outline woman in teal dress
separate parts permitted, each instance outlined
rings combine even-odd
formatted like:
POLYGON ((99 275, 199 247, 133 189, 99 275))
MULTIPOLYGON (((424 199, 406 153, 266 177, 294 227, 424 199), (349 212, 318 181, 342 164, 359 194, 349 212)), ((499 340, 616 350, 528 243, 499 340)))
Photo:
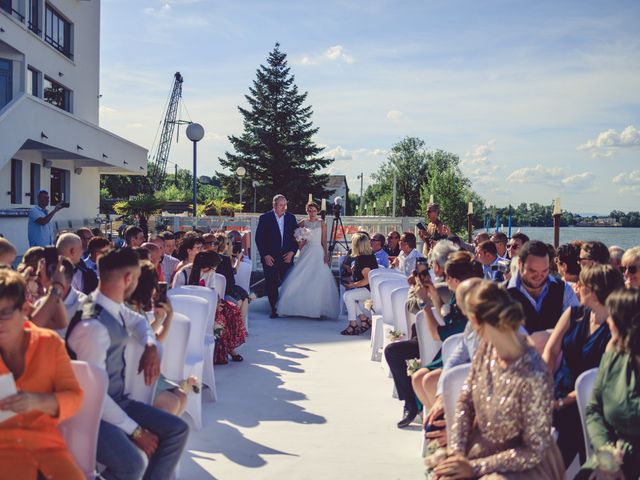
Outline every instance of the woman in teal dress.
POLYGON ((576 478, 582 480, 592 479, 599 480, 636 479, 640 478, 640 290, 617 290, 607 300, 610 316, 607 320, 612 334, 612 347, 603 356, 594 386, 592 398, 587 406, 586 421, 588 434, 595 453, 587 460, 576 478), (599 465, 598 452, 604 445, 620 445, 622 452, 622 463, 618 468, 614 465, 612 470, 606 471, 603 464, 599 465))

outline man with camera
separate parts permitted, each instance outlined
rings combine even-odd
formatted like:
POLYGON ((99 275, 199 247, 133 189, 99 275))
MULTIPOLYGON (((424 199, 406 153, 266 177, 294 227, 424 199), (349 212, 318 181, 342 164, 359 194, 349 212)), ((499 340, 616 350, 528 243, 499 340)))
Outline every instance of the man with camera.
POLYGON ((51 221, 56 213, 63 208, 69 207, 69 203, 61 202, 56 205, 51 212, 46 211, 50 200, 49 193, 45 190, 39 190, 37 198, 37 204, 30 208, 28 216, 28 236, 29 246, 41 246, 43 247, 53 245, 54 241, 54 235, 53 228, 51 221))
POLYGON ((487 240, 476 246, 476 260, 483 265, 484 279, 501 282, 505 280, 505 273, 509 267, 509 262, 498 255, 496 244, 490 240, 487 240))

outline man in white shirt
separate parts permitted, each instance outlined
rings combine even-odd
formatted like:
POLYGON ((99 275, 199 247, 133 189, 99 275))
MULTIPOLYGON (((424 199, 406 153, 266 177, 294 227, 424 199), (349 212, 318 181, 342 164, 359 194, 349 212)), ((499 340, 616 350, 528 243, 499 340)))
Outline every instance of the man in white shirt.
POLYGON ((135 290, 140 274, 139 256, 131 247, 110 251, 99 258, 100 281, 98 289, 92 296, 93 301, 83 304, 83 314, 81 320, 76 317, 69 326, 67 336, 67 346, 72 356, 106 370, 109 379, 108 390, 98 436, 97 461, 106 466, 103 477, 118 479, 137 479, 141 478, 170 479, 187 441, 189 427, 181 419, 151 406, 129 399, 124 392, 124 382, 126 366, 124 362, 124 350, 130 334, 145 347, 137 369, 139 373, 144 371, 145 381, 149 386, 159 377, 160 364, 155 336, 145 317, 125 307, 124 300, 135 290))
POLYGON ((394 268, 405 274, 406 278, 411 276, 416 266, 416 262, 417 258, 421 257, 420 253, 416 250, 416 236, 410 232, 405 232, 401 235, 400 242, 400 254, 396 258, 391 265, 394 268))
POLYGON ((172 256, 175 249, 175 237, 173 233, 169 231, 165 231, 156 236, 151 237, 150 241, 163 249, 163 255, 160 263, 164 281, 171 285, 172 285, 173 277, 180 262, 180 260, 172 256))

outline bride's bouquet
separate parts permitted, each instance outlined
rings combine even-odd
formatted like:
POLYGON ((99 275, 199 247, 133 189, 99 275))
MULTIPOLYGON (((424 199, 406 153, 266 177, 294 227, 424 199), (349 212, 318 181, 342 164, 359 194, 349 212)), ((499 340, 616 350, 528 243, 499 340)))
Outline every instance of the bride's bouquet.
POLYGON ((294 237, 297 242, 305 241, 305 242, 309 240, 311 237, 311 230, 307 228, 303 227, 298 227, 294 232, 294 237))

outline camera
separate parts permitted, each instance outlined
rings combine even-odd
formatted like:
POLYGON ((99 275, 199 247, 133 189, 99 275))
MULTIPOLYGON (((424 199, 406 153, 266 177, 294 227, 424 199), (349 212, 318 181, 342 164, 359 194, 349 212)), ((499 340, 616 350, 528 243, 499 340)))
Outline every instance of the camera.
POLYGON ((236 255, 242 252, 242 242, 233 242, 232 245, 232 254, 235 255, 236 255))
POLYGON ((166 303, 167 301, 167 294, 168 286, 167 282, 158 282, 157 289, 157 294, 156 303, 166 303))
POLYGON ((490 271, 494 272, 498 271, 504 273, 508 272, 510 268, 510 261, 508 260, 500 260, 495 264, 490 266, 490 271))
POLYGON ((419 222, 416 226, 419 230, 423 231, 427 231, 427 229, 422 222, 419 222))
POLYGON ((63 208, 69 208, 70 204, 67 202, 63 202, 59 205, 63 208))

